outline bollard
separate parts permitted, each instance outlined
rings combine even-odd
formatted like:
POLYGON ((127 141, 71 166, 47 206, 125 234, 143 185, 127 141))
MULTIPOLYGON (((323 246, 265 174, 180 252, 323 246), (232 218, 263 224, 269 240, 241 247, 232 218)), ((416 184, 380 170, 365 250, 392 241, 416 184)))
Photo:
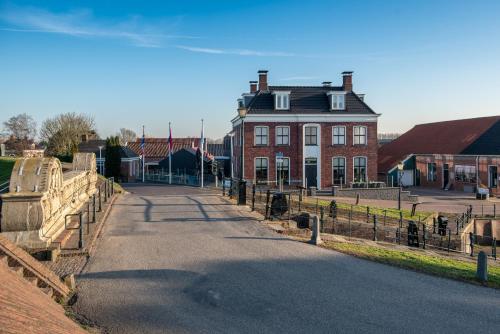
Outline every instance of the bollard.
POLYGON ((484 251, 480 251, 478 255, 477 265, 476 278, 481 282, 487 282, 488 278, 487 267, 487 256, 485 252, 484 251))
POLYGON ((312 217, 313 221, 313 225, 312 236, 310 242, 311 244, 318 245, 322 243, 321 237, 320 235, 321 225, 317 215, 315 215, 312 217))
POLYGON ((377 215, 373 215, 373 241, 377 241, 377 225, 378 221, 376 220, 378 220, 377 215))
POLYGON ((79 218, 79 240, 78 245, 79 249, 82 249, 84 244, 83 239, 83 229, 82 216, 80 211, 79 218))
POLYGON ((252 209, 250 210, 255 211, 255 201, 256 185, 254 184, 252 184, 252 209))
POLYGON ((433 217, 433 234, 436 234, 436 217, 433 217))

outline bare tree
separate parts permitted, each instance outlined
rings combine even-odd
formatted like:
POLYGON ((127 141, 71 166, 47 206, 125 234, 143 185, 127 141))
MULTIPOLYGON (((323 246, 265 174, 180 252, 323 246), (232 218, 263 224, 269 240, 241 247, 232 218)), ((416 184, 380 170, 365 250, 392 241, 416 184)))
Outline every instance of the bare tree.
POLYGON ((19 140, 29 140, 33 141, 36 135, 37 131, 37 125, 34 119, 30 115, 23 113, 12 117, 3 123, 6 130, 6 134, 10 137, 19 140))
POLYGON ((41 139, 46 142, 48 153, 55 155, 69 156, 78 150, 78 144, 82 141, 82 137, 85 135, 95 131, 95 123, 93 117, 88 115, 72 113, 64 113, 48 119, 43 122, 40 132, 41 139))
POLYGON ((124 128, 121 128, 118 134, 117 135, 119 139, 120 145, 124 145, 123 146, 127 145, 127 143, 134 142, 137 138, 137 137, 136 133, 132 130, 124 128))

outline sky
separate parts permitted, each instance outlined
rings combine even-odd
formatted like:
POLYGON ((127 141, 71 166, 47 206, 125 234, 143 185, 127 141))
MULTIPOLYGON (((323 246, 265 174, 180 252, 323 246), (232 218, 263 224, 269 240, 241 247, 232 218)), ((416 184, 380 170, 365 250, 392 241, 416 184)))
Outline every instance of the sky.
POLYGON ((338 1, 82 1, 0 1, 0 122, 18 113, 29 113, 40 125, 46 118, 67 112, 83 113, 94 116, 99 134, 103 137, 116 133, 121 126, 141 133, 144 124, 147 136, 166 137, 170 121, 174 136, 198 136, 201 128, 200 119, 205 119, 205 132, 208 137, 220 138, 232 128, 230 121, 236 114, 236 99, 249 90, 248 80, 257 80, 257 70, 268 69, 270 85, 318 85, 323 81, 332 81, 334 85, 341 85, 341 71, 352 70, 354 92, 366 94, 365 102, 379 114, 379 132, 403 132, 420 123, 462 118, 499 115, 500 61, 500 1, 441 1, 437 0, 393 1, 362 0, 338 1))

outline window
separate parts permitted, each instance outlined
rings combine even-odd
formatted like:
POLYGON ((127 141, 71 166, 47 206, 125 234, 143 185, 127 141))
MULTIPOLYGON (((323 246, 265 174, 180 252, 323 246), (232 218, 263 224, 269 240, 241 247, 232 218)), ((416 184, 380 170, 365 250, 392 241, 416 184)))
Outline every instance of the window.
POLYGON ((266 158, 256 158, 255 161, 255 175, 256 183, 267 183, 268 177, 268 159, 266 158))
POLYGON ((274 93, 275 97, 275 109, 278 110, 288 110, 289 108, 289 92, 276 92, 274 93))
POLYGON ((427 166, 427 181, 432 182, 438 181, 437 180, 436 163, 428 163, 427 166))
POLYGON ((345 94, 343 93, 337 93, 329 92, 331 93, 326 93, 330 95, 331 110, 344 110, 345 108, 345 94))
POLYGON ((255 133, 255 145, 268 145, 268 127, 264 126, 256 126, 254 131, 255 133))
POLYGON ((345 158, 343 157, 334 157, 333 160, 333 184, 336 185, 341 184, 345 184, 346 179, 345 178, 345 172, 346 168, 345 163, 345 158))
POLYGON ((333 129, 333 145, 344 145, 346 144, 345 137, 346 127, 344 126, 334 126, 333 129))
POLYGON ((354 145, 366 145, 367 143, 367 128, 364 126, 354 126, 353 131, 354 140, 353 141, 354 145))
POLYGON ((289 158, 277 158, 276 161, 277 162, 276 169, 276 179, 278 183, 279 184, 282 180, 283 184, 289 184, 289 177, 290 163, 289 158))
POLYGON ((310 146, 317 145, 317 127, 313 126, 308 126, 306 127, 305 128, 305 145, 310 146))
POLYGON ((354 173, 354 182, 366 182, 366 173, 367 159, 364 157, 354 157, 354 167, 353 165, 354 173))
POLYGON ((460 165, 456 165, 455 168, 455 180, 459 182, 472 183, 476 183, 476 167, 474 166, 460 165))
POLYGON ((279 126, 277 127, 276 128, 276 145, 289 145, 289 134, 290 128, 287 126, 279 126))

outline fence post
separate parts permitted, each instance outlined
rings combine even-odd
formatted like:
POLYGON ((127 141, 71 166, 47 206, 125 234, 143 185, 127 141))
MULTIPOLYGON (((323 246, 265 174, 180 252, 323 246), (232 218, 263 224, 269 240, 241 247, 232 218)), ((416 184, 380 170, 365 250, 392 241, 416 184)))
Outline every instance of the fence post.
POLYGON ((469 232, 470 249, 470 256, 473 257, 474 255, 474 234, 471 232, 469 232))
POLYGON ((268 189, 266 193, 266 205, 265 218, 268 219, 269 207, 270 194, 270 190, 268 189))
POLYGON ((376 214, 374 215, 373 216, 373 241, 377 241, 377 227, 378 219, 376 214))
POLYGON ((431 233, 436 234, 436 217, 433 217, 433 232, 431 233))
POLYGON ((107 200, 107 180, 105 180, 104 185, 104 201, 106 204, 107 200))
POLYGON ((400 229, 402 229, 403 221, 403 215, 401 210, 399 213, 400 216, 399 221, 399 225, 400 229))
POLYGON ((370 211, 369 205, 368 207, 367 205, 366 216, 366 222, 369 223, 370 211))
POLYGON ((79 249, 82 249, 84 244, 83 241, 83 232, 82 215, 80 211, 79 216, 79 240, 78 245, 79 249))
POLYGON ((449 254, 451 243, 451 229, 448 228, 448 240, 447 247, 447 251, 449 254))
POLYGON ((87 203, 87 234, 91 233, 90 232, 90 197, 89 200, 87 203))
POLYGON ((353 205, 351 205, 349 213, 349 221, 348 219, 349 225, 349 241, 351 237, 351 223, 352 219, 353 205))
POLYGON ((99 212, 103 211, 102 210, 102 206, 101 193, 101 186, 98 187, 98 191, 99 207, 99 212))
POLYGON ((96 221, 96 197, 94 192, 93 197, 93 223, 97 222, 96 221))
POLYGON ((111 194, 114 195, 114 178, 115 177, 111 178, 111 194))
POLYGON ((289 201, 288 216, 288 221, 290 221, 292 208, 292 200, 291 193, 289 193, 289 199, 288 203, 289 201))
POLYGON ((359 193, 357 194, 356 195, 356 200, 355 204, 358 205, 359 203, 360 197, 359 193))
POLYGON ((424 222, 422 225, 422 232, 423 230, 422 235, 423 245, 423 249, 426 249, 426 226, 424 222))
POLYGON ((496 238, 493 238, 492 247, 492 256, 495 260, 497 259, 496 252, 496 238))
POLYGON ((301 188, 299 190, 299 196, 298 209, 299 214, 301 210, 302 192, 303 194, 303 192, 301 188))
POLYGON ((384 218, 383 225, 385 226, 386 225, 387 211, 388 210, 384 209, 384 218))
POLYGON ((324 232, 324 208, 322 205, 320 208, 320 218, 321 228, 321 232, 324 232))
POLYGON ((256 210, 255 209, 255 201, 256 185, 254 184, 252 184, 252 211, 256 210))
POLYGON ((400 246, 401 242, 401 234, 399 226, 396 230, 396 241, 400 246))
POLYGON ((460 224, 460 220, 457 216, 456 223, 456 235, 459 235, 460 224))
POLYGON ((222 182, 222 195, 225 196, 225 180, 223 177, 222 182))

